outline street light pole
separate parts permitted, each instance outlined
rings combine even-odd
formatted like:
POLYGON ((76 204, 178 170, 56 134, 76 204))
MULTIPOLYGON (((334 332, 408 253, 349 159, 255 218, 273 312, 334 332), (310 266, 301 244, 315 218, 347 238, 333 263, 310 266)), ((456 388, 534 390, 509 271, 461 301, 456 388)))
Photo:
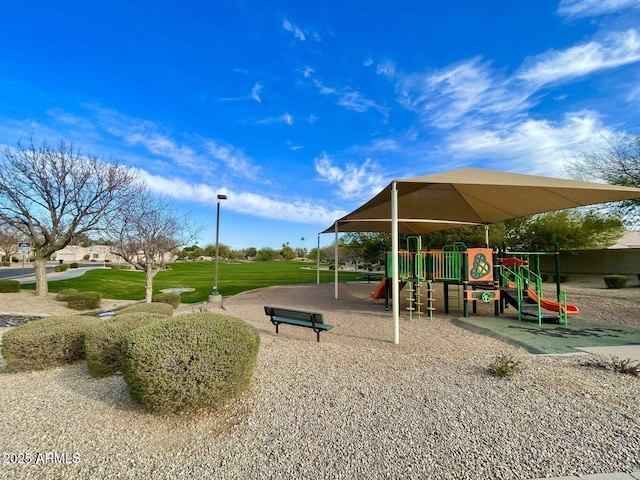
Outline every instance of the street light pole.
POLYGON ((209 298, 210 301, 216 300, 219 298, 218 287, 218 279, 219 257, 219 235, 220 213, 220 208, 221 200, 226 200, 228 196, 221 194, 217 194, 217 207, 216 224, 216 228, 215 263, 215 273, 213 291, 212 295, 209 298))

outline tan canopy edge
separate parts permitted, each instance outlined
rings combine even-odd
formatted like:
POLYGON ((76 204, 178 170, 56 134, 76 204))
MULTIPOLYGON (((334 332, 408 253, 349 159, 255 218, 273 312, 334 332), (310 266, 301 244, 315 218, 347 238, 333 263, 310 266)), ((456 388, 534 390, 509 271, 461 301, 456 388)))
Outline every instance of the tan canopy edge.
MULTIPOLYGON (((466 168, 447 172, 405 179, 395 180, 398 192, 398 212, 400 233, 427 233, 456 227, 455 222, 467 222, 473 224, 489 224, 533 214, 608 202, 640 198, 640 189, 607 184, 584 182, 563 179, 474 168, 466 168)), ((339 231, 364 231, 391 232, 391 195, 392 183, 359 208, 338 220, 339 231), (364 223, 352 223, 359 220, 364 223)), ((333 225, 322 233, 334 232, 333 225)))
MULTIPOLYGON (((640 189, 607 184, 594 183, 474 168, 465 168, 447 172, 393 181, 377 195, 360 207, 337 221, 322 233, 339 232, 390 232, 392 236, 392 256, 398 258, 398 233, 422 234, 453 228, 482 224, 486 225, 506 220, 534 214, 603 203, 640 198, 640 189)), ((394 343, 399 343, 399 302, 393 302, 394 343)), ((392 298, 399 298, 397 262, 394 261, 392 277, 392 298)), ((338 268, 335 272, 335 297, 338 298, 338 268)))

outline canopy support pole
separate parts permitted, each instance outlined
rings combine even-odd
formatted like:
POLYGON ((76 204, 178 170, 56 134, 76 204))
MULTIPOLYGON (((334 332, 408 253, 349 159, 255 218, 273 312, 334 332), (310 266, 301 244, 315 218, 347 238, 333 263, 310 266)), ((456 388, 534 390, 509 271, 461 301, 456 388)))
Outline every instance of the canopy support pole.
POLYGON ((489 225, 487 224, 484 225, 485 229, 485 247, 488 248, 489 248, 489 225))
POLYGON ((393 322, 393 340, 394 344, 399 344, 399 327, 400 307, 399 270, 398 259, 399 245, 398 216, 398 194, 396 181, 393 180, 391 192, 391 209, 392 259, 392 300, 393 322))
POLYGON ((320 234, 318 234, 317 239, 317 264, 316 266, 317 274, 316 276, 317 284, 320 284, 320 234))
POLYGON ((338 236, 338 223, 336 220, 335 225, 335 240, 334 257, 335 255, 334 264, 334 293, 335 299, 338 299, 338 276, 339 264, 338 259, 339 259, 338 236))

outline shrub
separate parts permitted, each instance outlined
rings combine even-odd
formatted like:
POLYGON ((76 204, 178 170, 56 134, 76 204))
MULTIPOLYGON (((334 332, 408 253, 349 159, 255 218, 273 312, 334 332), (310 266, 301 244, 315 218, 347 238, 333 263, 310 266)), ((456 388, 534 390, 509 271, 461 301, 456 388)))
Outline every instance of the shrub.
POLYGON ((123 341, 120 361, 123 377, 133 398, 137 399, 147 410, 159 412, 172 412, 202 409, 215 409, 240 394, 249 386, 256 361, 260 341, 258 331, 238 318, 210 313, 194 313, 158 321, 130 332, 123 341))
POLYGON ((85 261, 89 260, 90 256, 89 254, 85 254, 83 257, 84 262, 85 261))
POLYGON ((501 355, 496 356, 492 362, 487 368, 487 372, 496 377, 514 376, 520 365, 519 361, 514 360, 512 356, 508 356, 504 354, 499 354, 501 355))
MULTIPOLYGON (((565 283, 569 281, 571 277, 567 274, 562 273, 559 275, 560 283, 565 283)), ((557 277, 554 273, 553 277, 553 281, 556 282, 557 282, 557 277)))
POLYGON ((624 374, 629 374, 640 378, 640 361, 629 359, 623 360, 616 356, 611 356, 607 359, 600 356, 594 359, 590 359, 581 364, 584 366, 606 369, 610 369, 614 372, 624 374))
POLYGON ((603 278, 605 284, 608 288, 615 289, 624 288, 626 284, 627 280, 626 276, 622 275, 605 275, 603 278))
POLYGON ((69 308, 77 310, 88 310, 97 308, 100 306, 102 297, 100 293, 96 292, 77 292, 66 295, 66 299, 69 308))
POLYGON ((131 265, 127 264, 110 264, 110 268, 117 270, 127 270, 131 269, 131 265))
POLYGON ((172 316, 174 312, 174 308, 170 304, 164 303, 141 303, 127 307, 126 307, 116 312, 115 316, 119 316, 125 314, 136 313, 140 313, 157 314, 165 316, 172 316))
POLYGON ((73 294, 78 293, 77 289, 70 288, 68 289, 64 289, 59 291, 56 296, 56 300, 59 301, 67 301, 67 296, 73 294))
POLYGON ((175 293, 160 293, 152 296, 152 302, 161 303, 165 303, 170 305, 174 308, 178 307, 181 301, 179 294, 175 293))
POLYGON ((119 356, 122 342, 126 334, 135 329, 166 317, 165 315, 149 313, 131 313, 119 315, 109 319, 98 322, 87 331, 85 338, 85 355, 88 368, 93 377, 103 377, 115 374, 120 370, 119 356))
POLYGON ((15 280, 0 280, 0 293, 16 293, 20 291, 20 285, 19 281, 15 280))
POLYGON ((60 265, 56 265, 56 266, 54 269, 55 272, 63 272, 68 270, 69 266, 65 264, 58 264, 60 265))
POLYGON ((70 262, 69 268, 73 268, 72 269, 80 267, 78 266, 80 265, 76 262, 72 262, 71 264, 70 262))
POLYGON ((9 261, 2 261, 2 266, 7 266, 5 267, 11 266, 11 262, 9 261))
POLYGON ((4 333, 2 340, 2 355, 7 364, 7 371, 12 372, 40 370, 68 364, 84 359, 84 341, 86 332, 98 321, 95 317, 83 316, 55 316, 40 320, 32 321, 4 333))

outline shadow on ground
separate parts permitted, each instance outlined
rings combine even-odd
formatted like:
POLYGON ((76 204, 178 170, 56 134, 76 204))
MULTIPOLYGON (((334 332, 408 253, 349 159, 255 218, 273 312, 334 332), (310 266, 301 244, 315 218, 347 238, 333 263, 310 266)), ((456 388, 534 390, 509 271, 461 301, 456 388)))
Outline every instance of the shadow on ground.
POLYGON ((504 317, 470 317, 457 319, 456 324, 466 329, 487 335, 493 336, 523 347, 532 353, 543 354, 553 354, 576 353, 580 347, 609 346, 640 345, 640 330, 632 327, 595 322, 579 318, 571 318, 568 325, 548 324, 538 326, 537 322, 504 317))

